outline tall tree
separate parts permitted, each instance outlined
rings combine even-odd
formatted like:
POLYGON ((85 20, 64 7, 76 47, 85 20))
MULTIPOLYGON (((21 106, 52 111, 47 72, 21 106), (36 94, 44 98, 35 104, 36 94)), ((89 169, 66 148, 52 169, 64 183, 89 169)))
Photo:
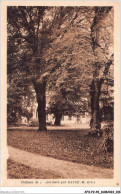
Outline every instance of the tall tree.
MULTIPOLYGON (((91 86, 91 93, 90 91, 91 97, 91 103, 92 115, 91 126, 93 130, 100 130, 101 125, 100 124, 100 112, 99 101, 101 93, 101 89, 104 82, 107 78, 108 75, 109 77, 109 72, 110 68, 113 64, 113 52, 114 54, 113 47, 114 43, 113 42, 113 26, 114 28, 113 21, 114 21, 113 14, 113 8, 111 7, 94 7, 94 11, 95 15, 93 19, 93 22, 91 27, 92 47, 94 54, 95 58, 95 62, 93 65, 93 78, 91 86)), ((113 67, 112 70, 113 72, 113 67)))
POLYGON ((12 75, 16 68, 23 76, 27 77, 27 82, 33 84, 36 94, 37 101, 38 105, 39 131, 46 130, 46 114, 45 110, 46 102, 45 94, 46 88, 46 84, 48 76, 56 65, 55 63, 48 66, 46 62, 43 57, 43 53, 48 49, 49 45, 53 40, 51 37, 51 32, 53 29, 53 27, 56 23, 56 27, 60 25, 65 17, 66 9, 69 13, 68 9, 61 7, 36 7, 28 6, 30 7, 16 6, 10 6, 7 13, 8 27, 8 74, 12 75))
MULTIPOLYGON (((40 49, 39 44, 41 47, 42 45, 39 38, 40 34, 40 25, 42 25, 42 21, 45 9, 45 7, 24 7, 20 6, 22 7, 8 7, 8 12, 7 16, 8 22, 8 74, 12 75, 15 71, 15 70, 19 72, 19 74, 22 74, 22 78, 24 78, 24 76, 29 80, 27 81, 32 83, 36 89, 36 83, 40 75, 40 65, 37 60, 36 57, 40 53, 40 49), (15 51, 14 48, 11 50, 10 46, 14 47, 13 46, 13 44, 16 49, 15 51)), ((45 115, 44 112, 44 103, 42 103, 43 115, 41 119, 40 118, 40 122, 41 124, 45 115)), ((38 104, 41 102, 38 99, 38 93, 37 94, 37 96, 38 104)), ((42 123, 42 130, 45 130, 45 125, 44 127, 42 123)), ((27 84, 21 79, 24 83, 25 86, 27 84)), ((42 87, 42 83, 40 83, 40 87, 42 87)), ((39 82, 43 82, 43 78, 42 80, 39 82)), ((37 92, 37 88, 36 91, 37 92)))
POLYGON ((49 79, 49 86, 53 85, 52 90, 56 91, 52 97, 52 101, 50 104, 50 109, 55 113, 56 111, 56 117, 57 115, 60 121, 63 112, 67 113, 68 108, 68 114, 72 112, 74 115, 76 111, 78 114, 82 111, 82 107, 85 106, 85 102, 89 101, 89 84, 91 84, 92 77, 92 70, 93 72, 92 63, 94 62, 94 58, 92 49, 91 44, 90 30, 93 14, 94 16, 94 11, 92 7, 76 7, 70 8, 70 13, 65 21, 63 21, 62 25, 58 28, 52 33, 52 38, 56 37, 47 52, 45 57, 47 62, 52 63, 57 63, 56 68, 49 79), (81 101, 86 97, 86 101, 81 101))
POLYGON ((73 116, 71 115, 79 116, 81 113, 86 111, 86 112, 90 111, 89 104, 89 95, 87 83, 84 84, 82 80, 83 79, 80 79, 81 68, 80 65, 73 66, 75 65, 71 64, 67 64, 66 66, 58 68, 58 70, 54 72, 54 79, 48 82, 48 90, 50 90, 50 96, 48 100, 49 103, 48 110, 49 113, 53 113, 55 118, 55 123, 56 125, 60 125, 60 123, 62 115, 66 115, 73 116))
POLYGON ((53 90, 53 92, 51 95, 50 100, 49 98, 49 103, 47 108, 48 112, 49 113, 53 114, 55 118, 55 125, 60 125, 61 123, 62 116, 66 115, 71 116, 79 116, 82 112, 86 112, 89 111, 89 102, 85 95, 81 93, 79 85, 71 85, 71 88, 69 88, 67 84, 65 85, 64 85, 65 83, 64 82, 60 89, 56 87, 56 91, 53 90))

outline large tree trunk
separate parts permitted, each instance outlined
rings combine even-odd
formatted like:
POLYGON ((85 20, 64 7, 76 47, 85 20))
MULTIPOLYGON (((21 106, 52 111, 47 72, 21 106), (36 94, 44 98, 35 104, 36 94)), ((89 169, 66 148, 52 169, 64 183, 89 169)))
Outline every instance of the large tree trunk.
POLYGON ((45 131, 47 130, 46 125, 46 94, 45 96, 46 90, 46 82, 44 78, 40 81, 40 79, 38 82, 34 83, 34 87, 36 92, 37 101, 38 105, 38 111, 39 127, 39 131, 45 131))
POLYGON ((61 122, 62 114, 56 113, 55 116, 55 121, 54 125, 56 125, 60 126, 61 124, 61 122))
POLYGON ((100 119, 99 100, 100 95, 101 91, 102 81, 100 80, 94 80, 92 81, 91 90, 91 103, 92 117, 90 125, 91 125, 92 130, 100 130, 101 126, 100 119))

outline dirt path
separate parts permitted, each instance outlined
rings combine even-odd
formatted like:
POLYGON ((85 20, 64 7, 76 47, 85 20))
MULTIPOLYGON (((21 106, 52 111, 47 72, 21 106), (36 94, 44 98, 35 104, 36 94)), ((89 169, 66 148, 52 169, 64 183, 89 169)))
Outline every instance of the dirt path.
POLYGON ((10 159, 25 165, 27 165, 33 168, 38 169, 44 170, 49 172, 49 171, 54 173, 65 179, 70 178, 74 179, 75 178, 80 179, 84 179, 84 178, 88 179, 97 178, 113 178, 113 169, 109 169, 92 166, 76 163, 73 162, 60 160, 49 157, 42 156, 37 154, 31 153, 18 149, 8 146, 9 157, 10 159))

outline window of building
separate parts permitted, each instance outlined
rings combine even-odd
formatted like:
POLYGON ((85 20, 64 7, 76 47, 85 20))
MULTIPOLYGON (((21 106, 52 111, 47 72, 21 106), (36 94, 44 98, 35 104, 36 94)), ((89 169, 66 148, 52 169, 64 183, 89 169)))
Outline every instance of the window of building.
POLYGON ((61 120, 64 121, 64 116, 62 116, 61 120))
POLYGON ((48 113, 46 116, 46 120, 48 121, 48 113))
POLYGON ((85 115, 83 113, 82 118, 85 118, 85 115))
POLYGON ((68 120, 71 120, 71 116, 68 116, 68 120))

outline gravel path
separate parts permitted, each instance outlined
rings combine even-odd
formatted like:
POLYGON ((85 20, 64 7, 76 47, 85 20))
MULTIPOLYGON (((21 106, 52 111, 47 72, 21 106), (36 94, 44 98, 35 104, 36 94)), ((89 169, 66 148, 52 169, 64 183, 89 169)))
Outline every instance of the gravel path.
POLYGON ((32 153, 27 152, 19 149, 14 148, 10 146, 8 146, 9 158, 10 159, 14 161, 22 164, 27 165, 33 168, 38 169, 44 170, 50 172, 48 171, 52 172, 60 177, 67 179, 71 179, 69 178, 76 179, 84 179, 84 178, 88 179, 97 178, 101 179, 108 178, 113 178, 113 169, 110 169, 92 166, 76 163, 73 162, 60 160, 49 157, 42 156, 32 153))

